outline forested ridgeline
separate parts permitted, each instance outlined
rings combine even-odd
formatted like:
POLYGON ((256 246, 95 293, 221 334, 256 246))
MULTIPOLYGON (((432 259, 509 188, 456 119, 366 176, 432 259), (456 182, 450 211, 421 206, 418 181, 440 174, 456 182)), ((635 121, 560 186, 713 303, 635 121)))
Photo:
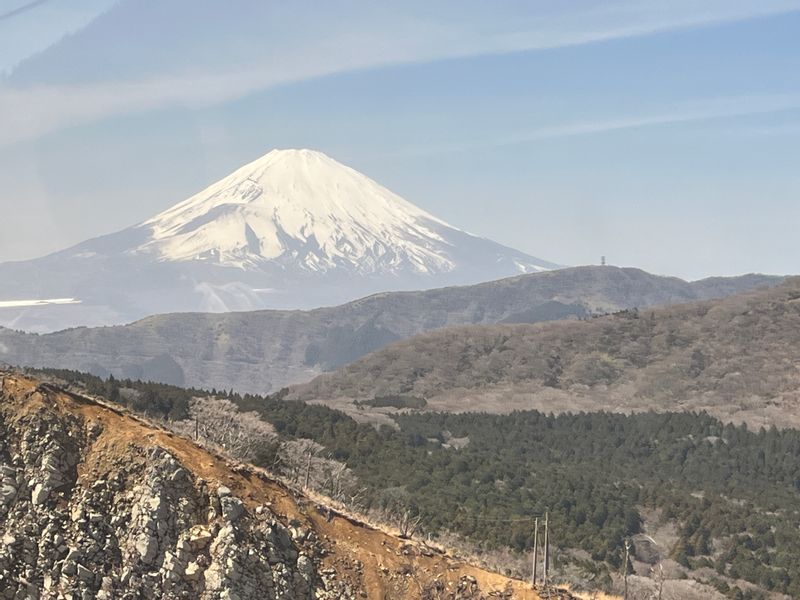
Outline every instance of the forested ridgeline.
MULTIPOLYGON (((399 428, 373 429, 329 408, 282 400, 279 395, 264 397, 213 391, 214 396, 229 399, 245 411, 257 411, 284 439, 307 438, 323 446, 328 456, 346 464, 366 491, 360 501, 363 507, 402 507, 421 519, 420 530, 433 535, 445 531, 460 534, 484 548, 508 546, 523 552, 531 549, 531 517, 549 510, 553 544, 562 549, 582 549, 607 572, 620 568, 625 539, 642 531, 644 510, 657 512, 663 521, 677 522, 677 539, 669 554, 687 569, 707 566, 717 571, 719 588, 741 598, 723 580, 744 579, 766 589, 800 597, 800 436, 800 430, 771 428, 755 430, 723 423, 703 413, 646 413, 630 415, 599 413, 547 415, 532 410, 507 415, 415 413, 394 416, 399 428)), ((176 420, 188 417, 192 398, 209 393, 131 381, 105 381, 89 376, 59 371, 59 377, 82 382, 89 392, 105 395, 151 415, 176 420)), ((557 560, 571 561, 569 552, 562 552, 557 560)))
POLYGON ((642 310, 628 310, 589 320, 529 325, 524 324, 458 327, 426 333, 388 346, 333 373, 321 375, 309 383, 291 387, 286 398, 324 403, 351 411, 353 403, 391 395, 411 396, 426 399, 428 409, 453 412, 470 411, 504 412, 533 408, 556 412, 587 410, 641 411, 656 408, 663 411, 706 410, 723 420, 760 425, 800 427, 800 376, 797 370, 800 352, 800 278, 792 278, 777 286, 715 300, 642 310))

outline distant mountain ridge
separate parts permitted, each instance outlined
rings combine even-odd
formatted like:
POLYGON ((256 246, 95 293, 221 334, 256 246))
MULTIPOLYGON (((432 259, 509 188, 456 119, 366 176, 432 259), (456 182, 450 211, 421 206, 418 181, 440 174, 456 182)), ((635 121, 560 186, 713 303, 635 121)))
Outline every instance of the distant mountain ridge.
POLYGON ((596 319, 555 323, 461 326, 421 334, 377 351, 333 373, 321 375, 312 382, 290 388, 282 397, 291 400, 319 402, 363 416, 365 406, 374 398, 396 396, 425 399, 427 409, 448 412, 482 411, 503 413, 527 409, 551 412, 705 411, 725 421, 746 422, 752 426, 800 427, 800 277, 793 277, 772 288, 753 290, 722 298, 640 310, 628 310, 596 319))
POLYGON ((457 229, 393 193, 366 176, 319 152, 308 150, 273 150, 169 209, 137 225, 36 260, 0 265, 0 301, 74 298, 79 303, 0 309, 0 326, 43 332, 79 325, 105 325, 129 322, 153 314, 194 311, 217 312, 271 308, 295 309, 334 305, 376 292, 469 284, 519 274, 552 269, 558 266, 457 229))
POLYGON ((710 279, 690 283, 676 278, 655 276, 637 269, 609 267, 580 267, 514 277, 472 286, 453 287, 417 292, 380 293, 340 306, 309 311, 260 311, 223 314, 171 314, 154 316, 126 326, 73 329, 45 335, 32 335, 0 328, 0 361, 21 365, 66 368, 119 377, 140 378, 181 385, 264 393, 295 383, 308 381, 320 373, 341 367, 392 342, 435 329, 468 324, 525 323, 585 316, 624 309, 713 298, 780 282, 782 278, 758 275, 710 279))

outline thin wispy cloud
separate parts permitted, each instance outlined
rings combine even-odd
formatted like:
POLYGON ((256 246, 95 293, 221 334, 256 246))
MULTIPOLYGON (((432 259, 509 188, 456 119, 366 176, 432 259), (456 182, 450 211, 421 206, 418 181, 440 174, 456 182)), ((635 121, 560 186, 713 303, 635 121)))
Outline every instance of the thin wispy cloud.
POLYGON ((50 0, 35 0, 4 12, 0 13, 0 21, 10 19, 19 15, 23 14, 28 11, 33 9, 49 1, 50 0))
POLYGON ((0 78, 4 78, 25 59, 44 51, 60 41, 91 23, 106 10, 115 4, 116 0, 71 0, 67 1, 37 0, 26 2, 22 0, 0 0, 0 78))
POLYGON ((495 145, 509 145, 547 139, 587 135, 669 124, 674 124, 767 114, 800 109, 800 93, 796 94, 780 94, 760 96, 717 98, 676 107, 671 111, 655 114, 623 117, 615 119, 580 122, 544 128, 498 140, 495 145))
POLYGON ((302 40, 302 47, 265 46, 254 41, 254 55, 265 58, 221 71, 214 68, 206 72, 193 63, 189 73, 69 85, 55 85, 45 82, 35 85, 18 85, 9 80, 0 85, 0 143, 5 145, 42 136, 57 130, 115 116, 178 107, 202 107, 228 102, 259 91, 300 81, 357 70, 490 54, 543 50, 653 34, 666 31, 771 15, 800 10, 800 1, 785 0, 776 2, 706 2, 700 7, 694 2, 670 3, 669 7, 656 3, 625 2, 604 4, 597 8, 540 15, 526 19, 524 15, 503 15, 496 21, 437 19, 425 20, 418 14, 405 15, 374 13, 354 25, 342 20, 325 37, 302 40))
MULTIPOLYGON (((622 115, 600 119, 566 122, 544 127, 535 128, 479 138, 474 138, 405 149, 383 155, 387 157, 416 156, 430 156, 533 143, 543 141, 601 134, 652 127, 771 114, 800 110, 800 93, 753 96, 743 96, 707 99, 702 101, 671 106, 650 114, 622 115)), ((789 133, 789 129, 774 127, 750 129, 763 135, 789 133)))
POLYGON ((752 126, 739 128, 733 133, 742 136, 772 137, 779 136, 800 136, 800 122, 797 121, 781 125, 772 125, 752 126))

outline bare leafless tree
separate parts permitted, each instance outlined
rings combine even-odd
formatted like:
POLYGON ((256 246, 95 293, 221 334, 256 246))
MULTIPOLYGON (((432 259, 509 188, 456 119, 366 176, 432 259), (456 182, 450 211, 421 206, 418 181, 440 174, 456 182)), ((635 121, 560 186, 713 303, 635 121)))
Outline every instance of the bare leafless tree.
POLYGON ((172 424, 173 429, 185 435, 196 438, 199 442, 219 447, 237 459, 252 462, 267 455, 278 454, 279 441, 274 427, 263 419, 255 412, 241 412, 235 404, 227 400, 210 398, 193 398, 189 408, 190 418, 172 424))
POLYGON ((421 515, 414 515, 407 507, 399 513, 397 522, 400 533, 400 537, 406 539, 410 539, 416 532, 421 521, 421 515))

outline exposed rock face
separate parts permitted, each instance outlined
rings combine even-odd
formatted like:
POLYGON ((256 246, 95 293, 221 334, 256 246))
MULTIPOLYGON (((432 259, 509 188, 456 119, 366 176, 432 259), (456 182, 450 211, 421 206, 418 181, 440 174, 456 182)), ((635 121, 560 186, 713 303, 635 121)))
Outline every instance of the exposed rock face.
POLYGON ((137 598, 266 599, 401 597, 479 598, 484 597, 537 597, 519 583, 440 557, 424 557, 411 545, 338 517, 329 519, 293 498, 287 489, 254 471, 228 463, 189 442, 95 401, 67 394, 17 375, 0 373, 0 599, 130 599, 137 598), (486 586, 503 592, 480 592, 486 586))
POLYGON ((321 549, 311 534, 300 544, 268 508, 247 513, 240 498, 226 495, 220 498, 216 490, 182 466, 170 452, 156 446, 145 451, 137 448, 123 460, 108 464, 108 470, 100 479, 88 478, 76 468, 86 447, 94 443, 103 430, 98 425, 87 429, 80 419, 60 420, 44 406, 19 420, 7 419, 1 426, 2 443, 3 503, 1 510, 4 534, 0 557, 1 598, 54 598, 63 596, 109 598, 255 598, 300 598, 325 597, 325 582, 316 575, 315 564, 321 549))

